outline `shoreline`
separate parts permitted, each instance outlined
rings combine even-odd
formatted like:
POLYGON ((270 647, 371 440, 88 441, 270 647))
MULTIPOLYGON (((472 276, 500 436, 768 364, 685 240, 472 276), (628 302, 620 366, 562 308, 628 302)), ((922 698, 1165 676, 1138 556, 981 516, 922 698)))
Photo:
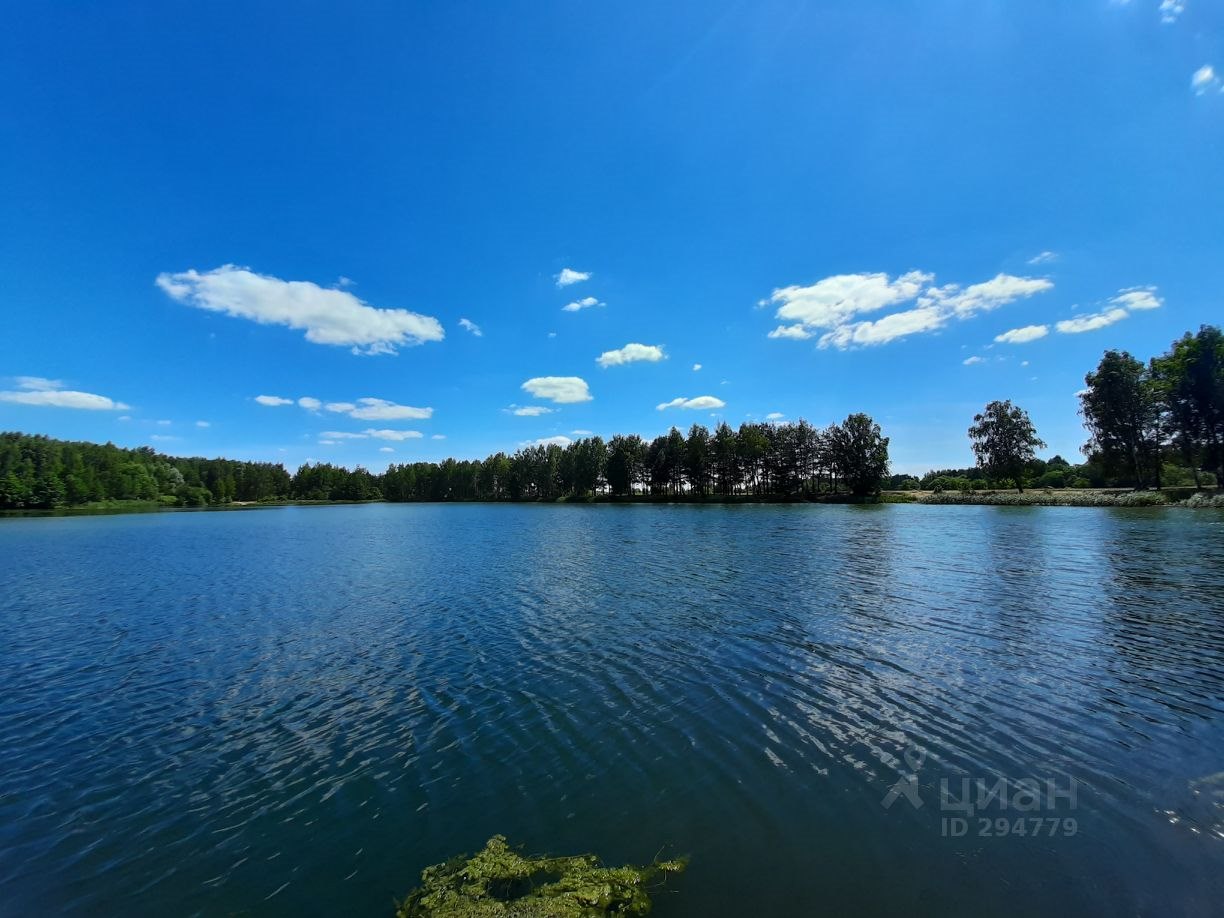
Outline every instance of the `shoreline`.
POLYGON ((301 507, 349 506, 371 504, 496 504, 591 505, 595 504, 704 505, 808 504, 821 505, 877 505, 900 504, 927 506, 1067 507, 1133 509, 1224 509, 1224 490, 1180 488, 1158 490, 1105 489, 959 492, 883 491, 879 495, 859 498, 852 495, 798 495, 794 496, 754 495, 632 495, 622 496, 600 495, 578 498, 514 500, 414 500, 410 501, 364 500, 288 500, 229 503, 202 507, 178 507, 147 501, 116 501, 103 504, 70 506, 48 509, 21 509, 0 511, 0 518, 54 517, 159 513, 189 513, 301 507))

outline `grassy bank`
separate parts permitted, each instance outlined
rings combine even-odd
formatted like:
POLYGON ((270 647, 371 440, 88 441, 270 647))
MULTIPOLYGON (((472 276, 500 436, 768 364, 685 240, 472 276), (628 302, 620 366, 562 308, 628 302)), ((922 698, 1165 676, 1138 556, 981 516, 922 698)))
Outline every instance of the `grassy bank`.
POLYGON ((1199 491, 1189 488, 1177 488, 1158 491, 1106 490, 1084 490, 1076 489, 1027 491, 1020 493, 1012 491, 934 492, 885 492, 881 497, 882 502, 936 505, 1054 506, 1079 507, 1175 507, 1195 509, 1224 509, 1224 493, 1199 491))

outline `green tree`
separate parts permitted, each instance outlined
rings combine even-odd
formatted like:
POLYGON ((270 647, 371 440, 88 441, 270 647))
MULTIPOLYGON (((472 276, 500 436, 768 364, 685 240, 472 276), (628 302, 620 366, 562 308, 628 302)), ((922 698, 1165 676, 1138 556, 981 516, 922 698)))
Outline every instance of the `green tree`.
POLYGON ((982 413, 975 415, 973 424, 968 431, 979 467, 994 479, 1012 479, 1019 492, 1023 492, 1023 477, 1026 464, 1035 459, 1035 450, 1046 445, 1037 435, 1035 428, 1026 412, 1008 400, 990 402, 982 413))
POLYGON ((867 414, 857 413, 849 416, 839 425, 832 426, 828 432, 830 458, 844 484, 858 497, 878 493, 889 471, 888 437, 882 436, 881 429, 867 414))
POLYGON ((1142 363, 1124 351, 1108 350, 1096 370, 1085 375, 1086 388, 1080 393, 1081 413, 1091 438, 1083 448, 1084 454, 1098 456, 1108 472, 1123 471, 1137 488, 1144 489, 1150 484, 1160 485, 1161 409, 1157 386, 1142 363))

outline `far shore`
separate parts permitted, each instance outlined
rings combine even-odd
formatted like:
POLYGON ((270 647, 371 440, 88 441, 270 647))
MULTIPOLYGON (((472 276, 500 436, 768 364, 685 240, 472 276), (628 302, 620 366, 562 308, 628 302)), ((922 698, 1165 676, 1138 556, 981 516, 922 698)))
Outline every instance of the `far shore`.
POLYGON ((1084 489, 986 490, 964 491, 884 491, 877 495, 862 497, 847 494, 833 495, 628 495, 624 496, 594 495, 583 498, 561 498, 554 500, 453 500, 396 502, 383 500, 354 501, 302 500, 237 501, 203 507, 176 507, 153 501, 111 501, 49 509, 25 509, 0 511, 0 517, 74 516, 174 512, 202 512, 272 508, 395 503, 436 504, 639 504, 658 505, 681 504, 724 505, 757 504, 837 504, 846 505, 909 504, 928 506, 966 506, 1143 508, 1224 509, 1224 489, 1178 487, 1143 491, 1120 488, 1084 489))

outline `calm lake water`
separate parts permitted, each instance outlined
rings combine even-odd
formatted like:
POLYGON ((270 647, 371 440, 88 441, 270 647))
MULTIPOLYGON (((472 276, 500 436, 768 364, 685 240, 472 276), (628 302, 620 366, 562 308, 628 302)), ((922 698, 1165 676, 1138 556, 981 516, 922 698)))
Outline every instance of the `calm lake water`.
POLYGON ((657 897, 658 916, 867 914, 1220 915, 1224 884, 1224 514, 1212 512, 969 507, 377 505, 0 521, 0 914, 387 915, 425 867, 502 833, 536 853, 596 852, 611 863, 689 854, 692 866, 657 897), (957 829, 962 785, 1005 791, 957 829), (1025 779, 1056 783, 1037 805, 1016 793, 1025 779))

